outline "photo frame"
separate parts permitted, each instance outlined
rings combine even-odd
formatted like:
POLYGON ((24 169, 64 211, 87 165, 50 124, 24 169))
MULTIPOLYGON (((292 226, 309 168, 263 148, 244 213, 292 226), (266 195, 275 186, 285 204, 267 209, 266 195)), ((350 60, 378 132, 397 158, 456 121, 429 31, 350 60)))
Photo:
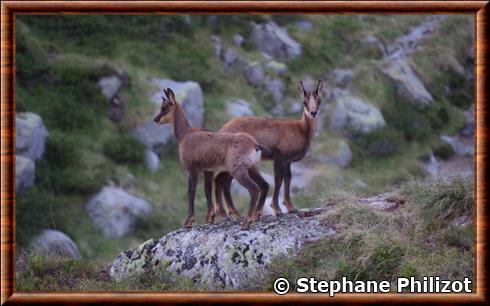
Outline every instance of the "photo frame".
POLYGON ((306 2, 298 1, 143 1, 128 2, 120 1, 4 1, 1 4, 1 62, 1 244, 1 303, 67 303, 71 304, 88 303, 145 303, 234 302, 239 301, 261 303, 289 302, 293 303, 312 302, 488 302, 488 294, 486 270, 487 266, 487 237, 488 225, 486 217, 488 210, 486 181, 488 132, 486 127, 488 75, 488 1, 313 1, 306 2), (476 294, 337 294, 334 299, 325 294, 307 294, 292 293, 282 296, 272 293, 215 292, 203 293, 151 293, 147 292, 25 293, 15 291, 15 135, 15 19, 17 14, 129 14, 202 14, 207 13, 220 14, 224 13, 261 14, 361 14, 416 14, 420 13, 443 14, 469 14, 475 17, 475 120, 476 124, 475 143, 475 167, 476 229, 476 294))

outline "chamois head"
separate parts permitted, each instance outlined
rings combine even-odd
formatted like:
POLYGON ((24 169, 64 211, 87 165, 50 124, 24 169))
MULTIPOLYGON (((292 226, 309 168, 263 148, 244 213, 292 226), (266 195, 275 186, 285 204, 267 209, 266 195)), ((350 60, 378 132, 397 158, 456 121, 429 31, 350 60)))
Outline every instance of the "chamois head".
POLYGON ((321 98, 320 96, 323 84, 322 80, 318 80, 318 83, 316 89, 312 91, 306 91, 303 86, 303 82, 300 80, 298 89, 299 89, 303 104, 305 114, 310 118, 314 118, 317 116, 321 102, 321 98))
POLYGON ((156 123, 160 125, 173 122, 172 121, 173 115, 174 109, 175 111, 175 106, 177 103, 175 99, 175 96, 173 92, 169 87, 167 90, 163 89, 164 92, 166 97, 161 96, 162 100, 162 103, 160 108, 160 112, 157 114, 153 120, 156 123))

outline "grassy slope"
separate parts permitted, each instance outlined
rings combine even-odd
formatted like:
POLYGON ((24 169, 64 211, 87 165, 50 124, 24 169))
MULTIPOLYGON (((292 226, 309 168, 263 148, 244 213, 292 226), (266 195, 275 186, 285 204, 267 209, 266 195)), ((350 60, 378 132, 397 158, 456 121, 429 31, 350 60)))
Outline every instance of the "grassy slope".
MULTIPOLYGON (((158 237, 178 227, 185 214, 186 178, 178 163, 175 147, 166 148, 162 167, 168 170, 155 173, 147 171, 141 159, 143 147, 127 137, 127 130, 148 111, 147 95, 153 89, 146 83, 149 77, 169 77, 178 80, 195 80, 202 85, 205 97, 206 128, 218 129, 227 119, 223 104, 228 98, 238 97, 250 100, 257 114, 266 115, 263 102, 268 96, 248 85, 241 74, 225 71, 221 62, 215 58, 207 37, 212 34, 220 35, 225 45, 231 45, 230 39, 235 32, 247 36, 250 22, 271 18, 282 24, 291 19, 265 16, 226 16, 213 25, 208 23, 204 17, 193 17, 191 23, 177 16, 17 16, 17 111, 32 111, 41 115, 50 133, 44 159, 37 163, 36 186, 17 195, 17 238, 20 246, 27 246, 30 238, 40 230, 49 227, 62 230, 75 240, 84 258, 111 261, 118 252, 153 237, 158 237), (155 212, 138 224, 134 233, 121 239, 105 239, 92 225, 85 212, 84 203, 109 180, 124 183, 129 172, 137 178, 137 184, 129 191, 142 195, 155 204, 155 212), (125 70, 131 77, 131 87, 123 89, 122 96, 128 103, 127 115, 121 124, 115 124, 107 118, 107 105, 95 84, 100 77, 119 70, 125 70), (132 151, 119 161, 116 157, 132 151)), ((359 73, 348 88, 382 108, 390 130, 372 136, 373 140, 386 139, 397 142, 396 151, 383 155, 363 155, 366 144, 357 140, 349 141, 356 155, 353 166, 342 173, 332 167, 324 166, 325 175, 313 181, 310 192, 294 197, 299 207, 316 205, 319 192, 347 186, 359 176, 371 186, 365 193, 379 192, 412 176, 421 176, 415 159, 426 152, 441 131, 457 130, 461 124, 461 111, 471 99, 469 83, 459 87, 450 69, 433 76, 430 69, 424 73, 425 64, 435 52, 450 55, 458 59, 468 57, 464 50, 453 53, 457 42, 468 38, 469 18, 458 17, 447 24, 460 29, 455 35, 450 29, 438 32, 433 46, 421 49, 415 62, 436 100, 432 117, 437 117, 439 109, 448 110, 448 122, 435 127, 427 125, 426 113, 414 110, 394 92, 391 86, 373 67, 380 56, 360 47, 358 42, 364 34, 373 34, 389 42, 422 19, 416 16, 394 17, 364 16, 363 20, 353 16, 308 16, 316 27, 310 32, 302 32, 289 26, 290 34, 303 44, 305 56, 291 62, 284 78, 289 96, 296 97, 296 81, 307 74, 316 77, 336 67, 354 67, 359 73), (440 89, 446 82, 453 82, 455 98, 446 98, 440 89), (421 122, 420 133, 414 133, 409 122, 421 122), (411 114, 410 119, 400 122, 400 114, 411 114), (345 176, 343 182, 336 179, 337 175, 345 176)), ((198 220, 203 220, 205 203, 202 188, 198 188, 197 205, 198 220)), ((257 50, 247 44, 240 52, 248 58, 263 61, 257 50)), ((328 148, 328 139, 342 136, 332 134, 325 125, 323 135, 315 142, 328 148)))
MULTIPOLYGON (((340 279, 344 276, 352 281, 361 280, 387 280, 395 284, 397 277, 421 277, 434 274, 444 279, 461 279, 465 277, 474 278, 474 249, 475 235, 474 224, 470 222, 462 226, 454 225, 454 221, 462 216, 473 216, 475 207, 473 185, 469 180, 456 179, 448 182, 437 182, 428 185, 413 181, 402 185, 398 190, 399 198, 406 198, 406 202, 395 210, 390 212, 376 210, 366 206, 352 204, 355 197, 342 191, 330 194, 322 200, 325 205, 333 205, 332 210, 323 217, 326 223, 337 228, 340 232, 336 237, 305 247, 299 256, 280 258, 273 263, 262 281, 257 280, 256 288, 271 290, 274 279, 281 277, 287 277, 293 285, 297 278, 307 276, 319 279, 340 279)), ((160 275, 149 273, 138 275, 120 282, 112 281, 108 275, 109 265, 99 261, 77 260, 35 256, 21 256, 19 267, 20 275, 17 280, 18 290, 27 291, 45 290, 50 291, 76 291, 133 290, 168 291, 201 290, 190 281, 170 274, 160 275)))

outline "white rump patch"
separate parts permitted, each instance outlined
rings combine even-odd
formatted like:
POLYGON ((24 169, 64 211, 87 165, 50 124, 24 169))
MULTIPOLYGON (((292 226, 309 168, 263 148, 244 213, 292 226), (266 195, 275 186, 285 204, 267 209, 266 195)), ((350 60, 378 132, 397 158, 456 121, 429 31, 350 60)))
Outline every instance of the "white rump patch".
POLYGON ((256 148, 254 148, 251 153, 250 156, 250 160, 253 165, 255 165, 259 163, 261 159, 261 155, 262 153, 260 149, 256 148))

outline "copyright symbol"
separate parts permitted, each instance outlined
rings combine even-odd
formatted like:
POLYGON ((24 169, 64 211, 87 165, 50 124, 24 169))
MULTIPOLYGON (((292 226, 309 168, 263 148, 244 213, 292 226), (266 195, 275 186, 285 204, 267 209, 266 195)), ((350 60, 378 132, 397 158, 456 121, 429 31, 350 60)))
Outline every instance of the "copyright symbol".
POLYGON ((275 280, 274 285, 274 290, 278 295, 282 295, 287 294, 290 288, 290 285, 287 279, 283 278, 279 278, 275 280))

